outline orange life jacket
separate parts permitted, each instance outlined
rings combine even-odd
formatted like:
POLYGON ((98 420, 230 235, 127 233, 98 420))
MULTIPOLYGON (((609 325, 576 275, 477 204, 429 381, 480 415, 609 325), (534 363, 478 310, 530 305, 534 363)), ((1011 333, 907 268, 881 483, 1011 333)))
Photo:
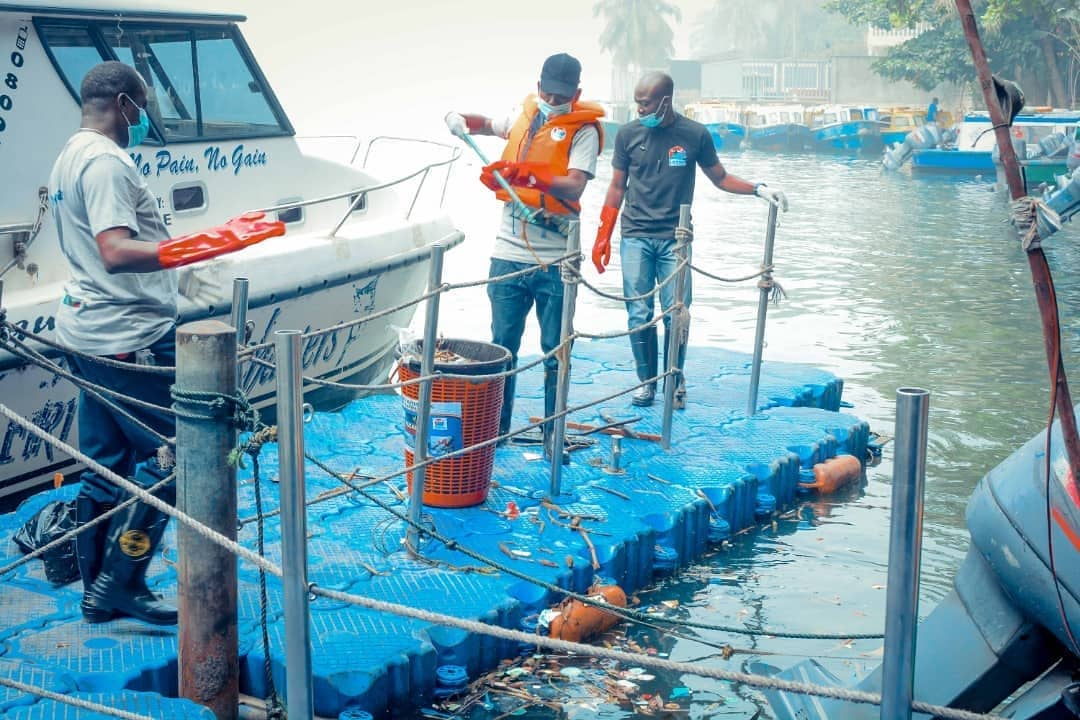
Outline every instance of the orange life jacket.
MULTIPOLYGON (((539 109, 535 95, 529 95, 523 103, 523 111, 510 130, 507 142, 502 155, 502 160, 512 162, 536 162, 546 164, 555 176, 567 176, 572 140, 580 129, 588 125, 596 127, 600 137, 599 150, 603 149, 603 132, 598 120, 606 114, 600 105, 590 102, 576 102, 569 112, 546 120, 533 136, 529 138, 529 129, 539 109)), ((525 205, 559 215, 580 215, 580 203, 559 198, 532 188, 514 187, 516 193, 525 205)), ((508 193, 500 187, 495 196, 502 201, 511 201, 508 193)))

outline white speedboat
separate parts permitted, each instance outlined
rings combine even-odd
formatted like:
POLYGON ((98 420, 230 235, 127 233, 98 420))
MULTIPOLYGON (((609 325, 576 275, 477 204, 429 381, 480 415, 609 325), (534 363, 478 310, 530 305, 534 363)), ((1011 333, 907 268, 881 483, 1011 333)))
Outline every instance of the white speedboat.
MULTIPOLYGON (((148 83, 152 130, 145 143, 131 151, 176 235, 216 225, 247 210, 266 209, 287 223, 287 233, 240 252, 180 269, 181 321, 213 317, 229 321, 234 277, 250 279, 248 318, 252 342, 271 340, 276 329, 320 330, 406 303, 425 291, 432 244, 456 245, 463 238, 436 202, 416 202, 431 167, 448 164, 457 154, 450 146, 424 145, 436 157, 399 180, 381 180, 356 162, 359 147, 346 148, 340 161, 328 159, 298 137, 238 29, 242 16, 185 11, 140 0, 118 0, 106 5, 78 0, 59 0, 39 5, 0 2, 0 277, 7 319, 26 331, 51 339, 56 310, 68 272, 47 207, 47 182, 54 157, 81 120, 77 90, 86 71, 101 60, 116 59, 133 65, 148 83)), ((352 383, 376 382, 385 378, 397 340, 396 327, 408 326, 413 312, 411 305, 388 316, 305 339, 303 362, 305 376, 352 383)), ((0 350, 0 396, 2 402, 62 439, 76 442, 77 391, 69 382, 0 350)), ((75 462, 28 435, 20 426, 0 424, 0 501, 76 469, 75 462)), ((241 368, 242 388, 259 407, 272 403, 274 371, 250 362, 241 368)), ((309 398, 323 408, 343 403, 349 392, 328 394, 323 386, 309 398)), ((60 352, 35 344, 56 360, 60 352)))

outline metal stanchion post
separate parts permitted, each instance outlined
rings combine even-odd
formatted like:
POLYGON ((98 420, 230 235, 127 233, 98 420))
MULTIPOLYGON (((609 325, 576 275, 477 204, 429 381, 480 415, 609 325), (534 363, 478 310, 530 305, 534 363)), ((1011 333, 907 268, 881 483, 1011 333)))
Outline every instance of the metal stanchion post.
POLYGON ((917 388, 901 388, 897 390, 891 523, 888 564, 884 650, 882 674, 884 681, 880 717, 884 720, 911 718, 918 619, 918 606, 929 399, 929 391, 917 388))
POLYGON ((753 416, 757 411, 757 399, 763 351, 767 309, 772 287, 772 274, 770 270, 764 269, 771 267, 773 260, 773 252, 778 213, 778 207, 770 202, 763 262, 763 273, 759 281, 759 298, 752 365, 747 410, 747 416, 753 416))
POLYGON ((236 330, 237 347, 241 347, 246 344, 246 329, 249 283, 248 278, 238 277, 234 279, 231 312, 231 324, 236 330))
MULTIPOLYGON (((236 720, 239 698, 239 674, 237 612, 237 556, 182 524, 177 525, 179 556, 177 565, 179 626, 178 649, 180 696, 209 707, 219 720, 236 720)), ((237 535, 237 498, 235 470, 225 460, 235 444, 234 420, 226 413, 204 419, 193 417, 208 412, 178 413, 176 421, 176 508, 235 542, 237 535)), ((236 344, 233 328, 217 320, 203 320, 182 325, 177 331, 177 364, 176 387, 186 392, 233 396, 236 388, 236 344)))
MULTIPOLYGON (((417 402, 416 429, 413 453, 414 465, 420 465, 413 473, 409 512, 410 521, 406 537, 408 547, 419 553, 421 515, 423 504, 423 491, 426 478, 426 462, 428 458, 428 444, 430 429, 430 409, 433 380, 427 379, 420 383, 417 402)), ((424 336, 422 347, 420 376, 428 379, 434 373, 434 358, 436 349, 441 292, 427 299, 424 336)), ((428 292, 433 291, 442 285, 443 262, 445 247, 437 242, 432 246, 431 263, 429 270, 428 292)))
POLYGON ((313 718, 313 702, 307 565, 305 487, 301 345, 302 335, 298 330, 275 331, 276 384, 280 490, 285 631, 287 715, 291 718, 313 718))
MULTIPOLYGON (((571 256, 561 267, 560 273, 564 288, 561 320, 560 341, 561 350, 558 356, 558 368, 555 410, 556 414, 564 413, 567 407, 571 364, 571 352, 567 342, 572 335, 581 260, 580 255, 580 221, 575 219, 569 222, 566 249, 566 255, 571 256)), ((561 473, 563 464, 566 416, 561 414, 553 423, 550 441, 551 468, 550 473, 550 494, 553 499, 561 495, 561 473)))
MULTIPOLYGON (((690 269, 687 263, 673 281, 673 293, 674 299, 667 325, 665 340, 667 344, 665 372, 675 369, 674 375, 666 375, 664 379, 664 405, 662 421, 661 446, 666 450, 670 449, 673 414, 677 399, 677 391, 683 384, 682 367, 682 347, 686 343, 688 334, 689 314, 684 302, 690 269)), ((679 228, 690 230, 690 204, 680 205, 679 228)), ((676 248, 677 261, 682 264, 689 256, 687 243, 679 241, 676 248)))

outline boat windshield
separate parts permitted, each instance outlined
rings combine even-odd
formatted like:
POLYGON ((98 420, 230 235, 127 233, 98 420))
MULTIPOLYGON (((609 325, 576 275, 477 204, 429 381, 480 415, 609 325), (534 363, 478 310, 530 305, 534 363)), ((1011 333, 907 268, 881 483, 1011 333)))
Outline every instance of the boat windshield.
POLYGON ((195 24, 189 26, 173 23, 126 25, 85 22, 38 20, 37 30, 57 69, 75 97, 85 73, 98 62, 109 59, 119 60, 134 67, 143 78, 149 89, 147 110, 153 126, 150 142, 183 142, 249 138, 292 134, 292 128, 249 54, 235 26, 195 24))

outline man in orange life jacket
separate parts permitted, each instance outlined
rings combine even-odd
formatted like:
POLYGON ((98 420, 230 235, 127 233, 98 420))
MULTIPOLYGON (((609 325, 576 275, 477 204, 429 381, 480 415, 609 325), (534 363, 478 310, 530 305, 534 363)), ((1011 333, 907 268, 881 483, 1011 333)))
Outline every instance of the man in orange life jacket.
MULTIPOLYGON (((623 206, 620 251, 624 296, 645 297, 674 272, 679 262, 675 251, 679 238, 689 242, 691 235, 677 230, 681 205, 692 203, 697 166, 717 189, 736 194, 755 195, 786 210, 788 202, 782 192, 763 183, 752 183, 727 172, 719 160, 709 132, 704 126, 674 111, 672 104, 674 86, 671 76, 656 72, 644 76, 634 90, 639 119, 621 126, 616 136, 612 163, 613 171, 592 253, 593 264, 601 274, 610 260, 611 238, 619 210, 623 206)), ((644 299, 626 301, 629 323, 631 346, 639 379, 643 382, 658 376, 658 338, 655 324, 640 330, 653 319, 655 301, 651 295, 644 299)), ((655 400, 656 381, 643 385, 631 399, 633 405, 648 406, 655 400)), ((665 312, 675 304, 674 282, 660 286, 661 307, 665 312)), ((683 295, 686 308, 691 303, 691 287, 688 279, 683 295)), ((677 386, 677 408, 685 401, 685 390, 677 386)), ((682 369, 685 347, 680 348, 678 366, 682 369)), ((665 336, 670 328, 669 316, 664 316, 665 336)), ((665 342, 665 370, 670 366, 665 342)))
MULTIPOLYGON (((453 135, 493 135, 508 139, 500 161, 484 167, 480 180, 505 202, 488 275, 493 278, 533 268, 534 272, 488 284, 487 289, 491 305, 493 342, 510 350, 515 367, 527 316, 534 303, 540 328, 542 349, 545 354, 556 348, 560 340, 563 287, 557 262, 566 252, 568 222, 580 216, 580 198, 588 181, 593 177, 602 142, 599 120, 604 114, 600 105, 580 101, 580 63, 564 52, 550 57, 544 62, 536 94, 525 98, 521 113, 501 120, 474 114, 448 113, 445 120, 453 135), (497 170, 527 207, 541 211, 529 221, 492 175, 497 170)), ((558 363, 553 356, 544 361, 545 417, 554 414, 558 363)), ((506 381, 500 424, 500 436, 510 431, 515 384, 513 375, 506 381)), ((545 452, 549 456, 550 422, 544 425, 545 452)))

